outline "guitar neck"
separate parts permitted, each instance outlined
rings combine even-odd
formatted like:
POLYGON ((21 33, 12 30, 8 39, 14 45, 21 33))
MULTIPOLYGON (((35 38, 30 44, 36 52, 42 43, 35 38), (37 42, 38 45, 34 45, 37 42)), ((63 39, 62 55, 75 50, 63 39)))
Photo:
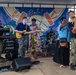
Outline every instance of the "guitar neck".
POLYGON ((41 30, 34 30, 36 31, 32 31, 24 33, 25 34, 31 34, 37 32, 41 32, 41 30))
POLYGON ((31 31, 29 32, 24 33, 26 34, 31 34, 35 32, 36 31, 31 31))

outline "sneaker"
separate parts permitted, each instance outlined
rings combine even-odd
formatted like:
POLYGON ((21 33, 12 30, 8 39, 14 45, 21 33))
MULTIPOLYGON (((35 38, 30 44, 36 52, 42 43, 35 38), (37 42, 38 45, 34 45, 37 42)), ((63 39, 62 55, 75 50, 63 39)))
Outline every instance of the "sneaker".
POLYGON ((70 66, 71 70, 75 70, 75 65, 71 64, 70 66))
POLYGON ((65 66, 64 65, 60 65, 60 68, 64 68, 65 66))

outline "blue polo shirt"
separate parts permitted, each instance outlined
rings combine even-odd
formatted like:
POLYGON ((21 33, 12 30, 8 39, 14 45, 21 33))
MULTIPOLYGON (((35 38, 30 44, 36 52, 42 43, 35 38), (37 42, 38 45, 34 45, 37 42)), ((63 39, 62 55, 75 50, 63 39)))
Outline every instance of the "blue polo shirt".
POLYGON ((70 32, 67 28, 67 26, 64 27, 60 30, 61 23, 58 27, 58 31, 57 29, 58 33, 58 37, 57 40, 59 40, 61 38, 67 38, 67 41, 70 42, 70 32))
POLYGON ((76 34, 73 34, 72 31, 73 26, 74 28, 74 23, 70 22, 68 24, 68 28, 70 32, 71 36, 71 38, 76 38, 76 34))
POLYGON ((25 31, 30 31, 30 27, 27 25, 22 24, 24 23, 19 23, 16 27, 15 29, 20 31, 27 30, 25 31))

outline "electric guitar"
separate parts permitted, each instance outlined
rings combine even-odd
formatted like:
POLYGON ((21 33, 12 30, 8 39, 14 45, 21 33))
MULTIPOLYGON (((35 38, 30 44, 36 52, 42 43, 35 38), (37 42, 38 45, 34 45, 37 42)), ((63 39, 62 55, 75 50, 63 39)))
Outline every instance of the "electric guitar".
POLYGON ((31 34, 35 32, 35 31, 30 32, 32 31, 28 32, 25 31, 27 30, 23 30, 23 33, 20 33, 16 32, 16 38, 19 38, 26 37, 26 34, 31 34))
POLYGON ((31 32, 26 32, 26 30, 23 30, 23 33, 20 33, 16 32, 16 38, 21 38, 26 36, 26 34, 31 34, 36 32, 40 32, 40 30, 30 31, 31 32))
POLYGON ((16 32, 16 38, 20 38, 24 37, 24 35, 26 32, 26 30, 23 30, 23 33, 20 33, 16 32))

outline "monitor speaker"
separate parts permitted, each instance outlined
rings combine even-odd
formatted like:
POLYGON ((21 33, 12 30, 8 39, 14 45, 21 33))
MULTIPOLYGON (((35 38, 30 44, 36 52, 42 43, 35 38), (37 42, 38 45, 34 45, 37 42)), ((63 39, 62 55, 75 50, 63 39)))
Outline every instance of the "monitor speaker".
POLYGON ((12 67, 13 67, 15 71, 20 71, 26 69, 30 69, 31 68, 31 64, 30 59, 29 57, 22 57, 20 58, 14 59, 12 63, 12 67))

